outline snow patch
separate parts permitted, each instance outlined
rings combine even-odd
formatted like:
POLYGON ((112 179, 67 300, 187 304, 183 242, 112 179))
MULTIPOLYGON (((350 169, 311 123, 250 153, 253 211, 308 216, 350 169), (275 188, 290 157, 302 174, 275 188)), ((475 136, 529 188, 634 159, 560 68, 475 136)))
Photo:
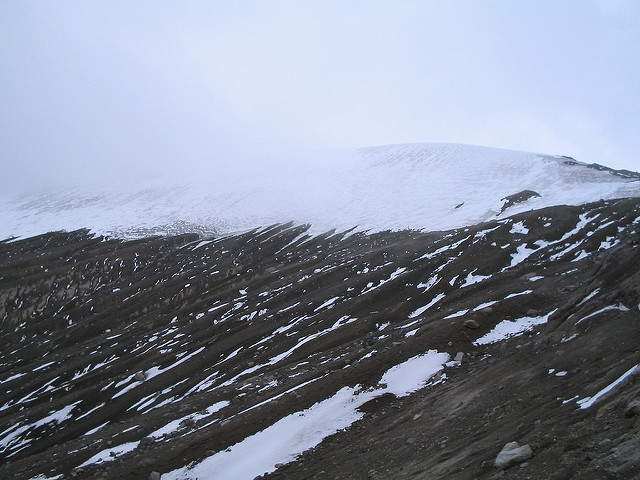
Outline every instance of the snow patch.
POLYGON ((539 249, 534 249, 528 248, 526 244, 523 244, 517 247, 516 252, 511 255, 512 258, 509 267, 504 268, 503 271, 508 268, 512 268, 519 264, 523 262, 534 253, 539 249))
POLYGON ((391 393, 399 397, 407 395, 419 389, 426 381, 443 368, 443 366, 449 359, 448 353, 441 353, 434 350, 430 350, 425 354, 413 357, 400 364, 389 369, 382 377, 380 381, 381 384, 386 384, 385 392, 391 393))
POLYGON ((524 291, 510 294, 505 297, 505 300, 511 298, 523 295, 527 295, 528 294, 533 293, 533 290, 526 290, 524 291))
POLYGON ((474 343, 474 345, 481 345, 492 344, 524 333, 531 330, 536 326, 546 323, 548 319, 556 310, 554 310, 545 315, 534 317, 524 317, 514 320, 504 320, 496 325, 490 332, 479 338, 474 343))
POLYGON ((423 313, 446 296, 442 292, 435 297, 426 305, 417 309, 410 314, 408 318, 413 318, 417 317, 423 313))
POLYGON ((132 451, 138 446, 139 442, 129 442, 120 445, 103 450, 91 457, 87 460, 78 466, 78 468, 93 464, 98 464, 106 462, 115 460, 118 456, 132 451))
POLYGON ((621 376, 613 382, 597 393, 592 397, 587 397, 583 399, 577 401, 577 402, 581 409, 585 409, 589 408, 594 405, 597 401, 623 382, 630 376, 636 372, 640 366, 640 363, 631 368, 621 376))
POLYGON ((449 319, 459 317, 469 312, 469 309, 465 309, 453 313, 443 318, 445 319, 449 319))
POLYGON ((356 409, 366 402, 385 393, 392 393, 398 396, 404 396, 421 388, 449 359, 449 355, 431 350, 425 354, 414 357, 390 369, 383 375, 379 388, 363 391, 356 387, 344 387, 329 398, 317 403, 305 410, 286 416, 267 428, 216 454, 191 467, 184 467, 162 475, 164 480, 185 480, 194 478, 224 480, 248 480, 275 470, 277 464, 293 461, 301 453, 315 446, 328 436, 348 427, 364 415, 356 409))
POLYGON ((627 312, 629 311, 629 308, 621 304, 617 305, 613 305, 607 306, 596 311, 582 318, 575 322, 575 325, 577 325, 588 319, 598 315, 607 311, 618 310, 618 311, 627 312))
POLYGON ((489 276, 475 275, 473 274, 477 269, 469 273, 465 278, 464 283, 459 287, 462 288, 477 283, 478 283, 487 279, 491 278, 490 274, 489 276))
POLYGON ((509 233, 514 234, 528 234, 530 230, 526 227, 522 221, 513 224, 511 229, 509 233))

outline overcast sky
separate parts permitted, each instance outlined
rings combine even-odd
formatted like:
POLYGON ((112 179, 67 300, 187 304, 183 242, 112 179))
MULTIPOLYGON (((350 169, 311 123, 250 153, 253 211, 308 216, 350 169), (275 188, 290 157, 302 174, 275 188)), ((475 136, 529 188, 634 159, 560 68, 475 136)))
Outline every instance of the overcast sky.
POLYGON ((353 147, 408 142, 452 142, 572 156, 581 161, 640 171, 640 4, 637 0, 371 1, 90 1, 54 1, 0 0, 0 174, 4 188, 22 188, 63 181, 137 179, 176 169, 205 175, 228 164, 250 166, 283 158, 301 160, 309 149, 353 147))

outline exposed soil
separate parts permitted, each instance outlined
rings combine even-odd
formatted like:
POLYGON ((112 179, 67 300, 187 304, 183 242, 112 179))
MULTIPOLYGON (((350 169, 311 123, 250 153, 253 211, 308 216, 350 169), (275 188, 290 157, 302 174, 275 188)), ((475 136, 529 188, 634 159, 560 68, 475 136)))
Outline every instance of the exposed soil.
POLYGON ((464 355, 461 366, 447 367, 424 388, 406 398, 385 394, 360 407, 365 417, 263 478, 325 479, 467 479, 500 477, 542 479, 637 478, 640 474, 640 418, 632 403, 640 398, 639 368, 589 408, 581 409, 578 400, 592 397, 640 363, 640 294, 639 201, 629 199, 572 207, 555 207, 450 232, 339 233, 310 237, 304 226, 282 225, 206 241, 195 235, 151 238, 132 242, 94 237, 87 232, 55 233, 0 244, 0 478, 30 479, 35 477, 137 479, 174 470, 228 448, 286 416, 327 398, 346 385, 375 386, 390 367, 430 349, 464 355), (502 321, 549 315, 548 322, 518 336, 492 344, 474 344, 502 321), (492 465, 503 445, 512 441, 532 446, 534 457, 502 471, 492 465), (98 453, 128 443, 134 447, 100 462, 79 466, 98 453), (149 436, 176 419, 183 423, 165 435, 149 436))

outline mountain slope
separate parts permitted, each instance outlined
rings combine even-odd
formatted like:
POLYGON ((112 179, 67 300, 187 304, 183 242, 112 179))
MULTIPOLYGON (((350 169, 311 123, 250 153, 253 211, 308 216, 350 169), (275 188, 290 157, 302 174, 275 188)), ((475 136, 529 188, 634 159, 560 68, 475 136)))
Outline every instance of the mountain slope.
POLYGON ((15 198, 5 194, 0 197, 0 238, 35 235, 48 231, 89 228, 96 233, 123 238, 137 238, 152 234, 173 234, 191 232, 216 235, 248 230, 262 226, 293 221, 300 224, 311 224, 311 233, 318 234, 331 229, 342 231, 356 227, 361 231, 381 231, 389 229, 447 230, 554 205, 578 205, 596 200, 640 196, 640 177, 632 172, 617 172, 595 165, 585 165, 568 158, 454 144, 414 144, 366 148, 352 152, 324 154, 303 162, 294 161, 251 166, 231 165, 216 166, 207 171, 190 172, 144 184, 122 184, 116 189, 85 186, 76 190, 62 190, 15 198), (530 196, 518 196, 523 191, 536 192, 530 196))
MULTIPOLYGON (((494 195, 488 222, 440 232, 398 231, 327 233, 318 236, 306 226, 283 224, 205 240, 194 235, 126 241, 96 237, 85 231, 55 233, 0 244, 0 297, 2 340, 0 363, 0 474, 4 478, 145 478, 154 470, 164 479, 251 478, 272 471, 268 478, 490 478, 499 473, 492 462, 506 442, 529 443, 535 455, 524 468, 513 467, 507 471, 512 478, 631 478, 640 473, 638 424, 640 315, 639 238, 640 199, 623 199, 526 211, 509 218, 494 219, 503 203, 494 195)), ((633 187, 635 183, 607 172, 547 159, 556 169, 609 180, 583 183, 601 192, 633 187)), ((509 184, 508 196, 530 188, 545 197, 562 194, 559 186, 509 184)), ((394 166, 411 178, 413 156, 394 166)), ((393 166, 378 150, 374 156, 386 168, 393 166)), ((528 210, 539 197, 532 197, 526 205, 513 205, 528 210)))

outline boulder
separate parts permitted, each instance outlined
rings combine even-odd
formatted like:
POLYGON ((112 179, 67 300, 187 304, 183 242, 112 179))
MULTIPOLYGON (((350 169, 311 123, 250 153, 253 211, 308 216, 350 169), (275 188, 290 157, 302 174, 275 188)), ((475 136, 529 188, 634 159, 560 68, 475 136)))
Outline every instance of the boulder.
POLYGON ((139 448, 143 448, 151 445, 155 443, 156 438, 149 436, 147 436, 142 438, 139 442, 138 446, 139 448))
POLYGON ((478 329, 480 325, 479 324, 476 320, 471 319, 467 319, 469 320, 464 321, 463 326, 470 329, 478 329))
POLYGON ((640 399, 634 399, 629 402, 626 407, 624 412, 624 416, 628 418, 636 415, 640 415, 640 399))
POLYGON ((525 461, 533 456, 533 452, 531 448, 528 444, 521 446, 516 442, 509 442, 504 446, 502 450, 498 455, 494 463, 497 468, 501 470, 525 461))

